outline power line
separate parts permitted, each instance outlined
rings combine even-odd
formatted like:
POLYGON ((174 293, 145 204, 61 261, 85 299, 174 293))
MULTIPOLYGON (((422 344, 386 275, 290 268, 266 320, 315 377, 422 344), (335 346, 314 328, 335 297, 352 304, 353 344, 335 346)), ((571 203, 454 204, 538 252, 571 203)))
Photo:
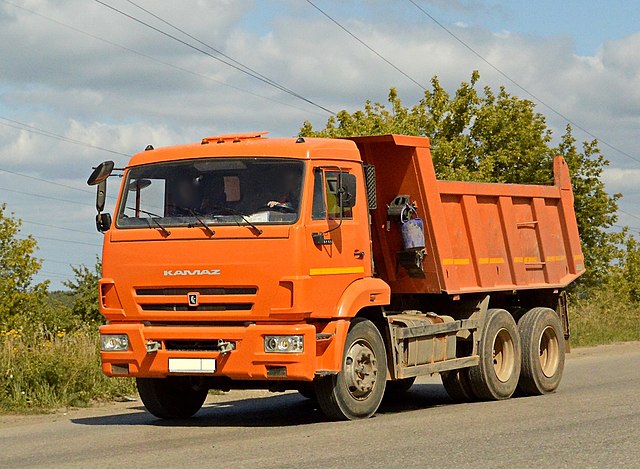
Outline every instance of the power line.
POLYGON ((618 211, 634 218, 638 220, 640 220, 640 216, 635 215, 620 208, 618 208, 618 211))
POLYGON ((284 90, 284 87, 268 77, 245 65, 218 49, 204 42, 183 29, 164 19, 158 15, 130 0, 125 0, 129 3, 140 10, 144 12, 168 26, 193 40, 212 51, 224 57, 245 70, 266 80, 277 87, 284 90))
POLYGON ((100 0, 93 0, 96 2, 110 9, 115 12, 159 33, 180 43, 213 59, 222 63, 266 84, 282 91, 306 102, 332 115, 336 115, 336 113, 317 103, 303 96, 268 78, 264 78, 258 74, 253 73, 249 71, 248 67, 236 65, 228 61, 222 59, 173 35, 139 19, 134 16, 116 8, 100 0))
POLYGON ((517 82, 483 56, 438 20, 421 6, 414 0, 407 0, 412 4, 420 11, 467 49, 477 57, 514 85, 527 94, 539 103, 564 120, 594 139, 599 141, 604 145, 621 154, 637 162, 640 162, 640 158, 634 156, 600 138, 553 107, 544 101, 517 82))
MULTIPOLYGON (((285 106, 300 110, 306 112, 310 112, 300 107, 274 99, 251 91, 225 82, 204 74, 199 73, 159 59, 136 50, 117 43, 93 34, 57 20, 30 9, 20 6, 6 0, 0 0, 2 2, 41 18, 68 29, 91 38, 126 51, 165 66, 209 80, 219 84, 256 97, 285 106)), ((325 115, 313 111, 309 111, 319 115, 325 115)))
POLYGON ((56 229, 90 235, 95 237, 96 233, 92 232, 69 228, 38 222, 22 219, 21 220, 22 222, 27 224, 39 226, 56 229))
POLYGON ((0 172, 3 172, 30 179, 35 180, 57 186, 77 191, 86 193, 95 194, 94 192, 87 190, 64 184, 41 178, 10 170, 4 168, 0 168, 0 172))
MULTIPOLYGON (((38 235, 32 235, 34 234, 30 235, 37 241, 37 240, 42 239, 50 241, 60 242, 65 243, 78 244, 90 246, 95 247, 102 247, 102 245, 101 244, 78 241, 65 239, 56 238, 38 235)), ((21 239, 25 239, 24 237, 22 238, 18 238, 21 239)))
POLYGON ((0 122, 0 125, 26 131, 31 133, 55 139, 65 142, 82 146, 126 157, 131 155, 102 147, 78 140, 69 138, 59 134, 11 119, 1 116, 0 115, 0 120, 3 120, 7 122, 0 122))
POLYGON ((310 0, 306 0, 309 5, 310 5, 319 12, 340 28, 381 59, 389 65, 423 90, 427 89, 422 85, 422 84, 398 67, 374 49, 362 40, 339 22, 324 11, 310 0))
POLYGON ((67 203, 79 205, 87 207, 91 205, 89 204, 80 202, 67 199, 58 198, 40 194, 35 193, 16 190, 0 187, 0 191, 4 191, 12 193, 45 199, 67 203))

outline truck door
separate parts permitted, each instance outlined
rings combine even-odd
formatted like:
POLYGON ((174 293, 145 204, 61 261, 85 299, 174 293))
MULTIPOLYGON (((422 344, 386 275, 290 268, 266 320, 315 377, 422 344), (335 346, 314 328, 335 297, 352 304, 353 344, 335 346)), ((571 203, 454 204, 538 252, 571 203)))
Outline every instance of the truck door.
POLYGON ((362 169, 358 167, 344 167, 316 166, 313 170, 313 182, 312 209, 306 224, 306 246, 308 273, 312 280, 312 289, 314 313, 326 314, 330 312, 335 313, 338 301, 349 284, 358 279, 371 275, 371 264, 367 206, 362 184, 362 169), (354 174, 357 179, 356 204, 352 207, 344 208, 341 213, 337 191, 340 170, 345 174, 354 174), (320 238, 325 241, 319 243, 320 238))

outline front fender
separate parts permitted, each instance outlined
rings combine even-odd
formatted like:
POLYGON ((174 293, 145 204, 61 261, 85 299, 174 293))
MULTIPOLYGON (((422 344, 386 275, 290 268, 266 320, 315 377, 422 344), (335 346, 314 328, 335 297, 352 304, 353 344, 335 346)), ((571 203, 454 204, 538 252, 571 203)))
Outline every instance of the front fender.
POLYGON ((351 320, 362 308, 373 306, 384 306, 390 304, 390 286, 380 279, 376 278, 365 278, 357 280, 349 285, 342 295, 335 313, 337 320, 332 321, 328 329, 334 334, 331 343, 323 353, 317 371, 321 374, 341 372, 345 343, 351 320))
POLYGON ((349 285, 340 298, 336 312, 336 316, 340 318, 354 318, 360 310, 366 307, 375 306, 387 306, 390 302, 390 286, 381 279, 368 277, 357 280, 349 285))

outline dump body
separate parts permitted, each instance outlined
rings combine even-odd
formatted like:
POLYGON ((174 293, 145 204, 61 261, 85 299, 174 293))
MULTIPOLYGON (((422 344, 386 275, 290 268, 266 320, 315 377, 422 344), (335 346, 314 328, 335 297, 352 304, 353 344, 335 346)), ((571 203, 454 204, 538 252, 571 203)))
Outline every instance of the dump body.
POLYGON ((563 288, 584 272, 584 264, 573 206, 573 197, 567 165, 563 158, 557 157, 554 162, 555 185, 496 184, 437 180, 430 152, 428 139, 395 135, 354 138, 365 164, 376 166, 378 207, 372 211, 372 237, 377 274, 389 284, 394 294, 439 293, 458 294, 530 289, 563 288), (423 263, 424 275, 411 275, 398 261, 404 246, 396 222, 388 223, 387 204, 399 194, 408 194, 415 203, 418 215, 424 222, 426 246, 423 263))

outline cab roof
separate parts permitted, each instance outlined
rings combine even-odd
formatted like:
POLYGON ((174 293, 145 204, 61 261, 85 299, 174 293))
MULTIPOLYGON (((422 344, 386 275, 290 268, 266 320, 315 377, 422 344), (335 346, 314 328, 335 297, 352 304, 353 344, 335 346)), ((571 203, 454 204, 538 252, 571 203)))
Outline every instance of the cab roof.
POLYGON ((361 161, 360 154, 355 143, 351 140, 320 138, 267 138, 263 136, 268 132, 221 135, 203 138, 200 143, 166 147, 155 149, 151 147, 144 151, 133 156, 129 162, 129 166, 135 166, 152 163, 190 159, 216 157, 275 157, 305 159, 319 159, 361 161))

